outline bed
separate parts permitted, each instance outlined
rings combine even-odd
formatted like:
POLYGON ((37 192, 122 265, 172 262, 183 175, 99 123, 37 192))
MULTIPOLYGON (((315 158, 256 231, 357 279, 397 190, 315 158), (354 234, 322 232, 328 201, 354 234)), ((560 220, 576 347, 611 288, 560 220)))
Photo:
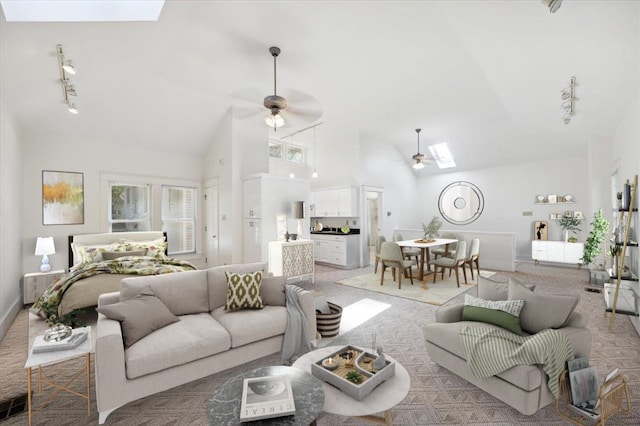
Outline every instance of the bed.
POLYGON ((44 291, 31 307, 31 312, 51 322, 72 323, 75 316, 84 309, 97 305, 98 295, 119 290, 121 280, 128 276, 163 274, 196 269, 191 263, 167 256, 167 242, 166 233, 153 231, 151 232, 123 232, 75 235, 69 235, 69 271, 44 291))

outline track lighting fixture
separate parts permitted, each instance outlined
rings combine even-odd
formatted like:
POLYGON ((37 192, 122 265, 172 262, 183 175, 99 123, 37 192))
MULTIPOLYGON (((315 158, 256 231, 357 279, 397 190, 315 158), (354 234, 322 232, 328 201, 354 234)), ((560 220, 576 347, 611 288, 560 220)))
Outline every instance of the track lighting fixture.
POLYGON ((79 111, 76 105, 70 101, 69 96, 77 96, 77 92, 74 85, 70 81, 67 74, 76 75, 76 70, 71 60, 66 60, 64 56, 62 45, 58 44, 57 47, 57 53, 59 65, 60 78, 63 94, 63 99, 68 108, 68 111, 73 114, 78 114, 79 111))
POLYGON ((562 99, 561 107, 564 112, 562 119, 565 125, 570 123, 571 119, 575 114, 575 102, 577 99, 575 96, 575 92, 576 78, 572 75, 569 85, 565 88, 561 90, 561 101, 562 99))

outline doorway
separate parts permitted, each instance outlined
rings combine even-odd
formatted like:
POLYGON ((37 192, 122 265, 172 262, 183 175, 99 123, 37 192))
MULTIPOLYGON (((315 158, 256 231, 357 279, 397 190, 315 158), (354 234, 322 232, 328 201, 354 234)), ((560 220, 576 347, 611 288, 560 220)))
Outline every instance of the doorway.
POLYGON ((208 268, 218 266, 219 258, 218 218, 218 183, 216 178, 205 182, 204 195, 205 206, 204 241, 205 260, 208 268))
POLYGON ((375 246, 378 236, 382 233, 381 226, 380 213, 382 210, 382 200, 383 188, 375 187, 364 187, 363 206, 363 223, 361 227, 361 233, 364 233, 363 238, 363 252, 362 261, 363 267, 375 262, 375 246))

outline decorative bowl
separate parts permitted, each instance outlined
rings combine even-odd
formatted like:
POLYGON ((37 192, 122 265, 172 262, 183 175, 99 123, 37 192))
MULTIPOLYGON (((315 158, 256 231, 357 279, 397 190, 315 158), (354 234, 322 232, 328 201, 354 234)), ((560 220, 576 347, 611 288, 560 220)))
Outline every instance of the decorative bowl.
POLYGON ((69 337, 72 333, 72 328, 64 324, 57 324, 46 330, 44 336, 44 340, 48 342, 51 341, 60 341, 69 337))

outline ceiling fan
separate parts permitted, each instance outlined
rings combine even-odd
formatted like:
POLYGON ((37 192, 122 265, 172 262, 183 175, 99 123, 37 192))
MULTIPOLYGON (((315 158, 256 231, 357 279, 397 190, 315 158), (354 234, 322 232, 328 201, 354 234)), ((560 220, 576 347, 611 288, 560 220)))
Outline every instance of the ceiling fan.
POLYGON ((433 163, 433 159, 429 158, 425 159, 425 155, 420 153, 420 147, 419 136, 421 129, 419 128, 417 129, 415 129, 415 130, 417 134, 417 140, 418 150, 416 154, 412 156, 414 163, 412 167, 417 170, 420 170, 425 167, 425 163, 433 163))
MULTIPOLYGON (((273 58, 274 75, 274 88, 273 95, 264 96, 262 106, 270 112, 265 118, 265 123, 275 131, 282 126, 289 127, 302 127, 319 119, 323 114, 318 101, 315 97, 296 89, 283 89, 280 95, 277 90, 277 58, 281 52, 280 48, 273 46, 268 49, 273 58)), ((241 89, 234 92, 234 99, 244 101, 242 105, 236 104, 237 110, 236 115, 240 118, 247 118, 263 113, 264 109, 257 107, 255 100, 260 96, 255 89, 241 89)))

